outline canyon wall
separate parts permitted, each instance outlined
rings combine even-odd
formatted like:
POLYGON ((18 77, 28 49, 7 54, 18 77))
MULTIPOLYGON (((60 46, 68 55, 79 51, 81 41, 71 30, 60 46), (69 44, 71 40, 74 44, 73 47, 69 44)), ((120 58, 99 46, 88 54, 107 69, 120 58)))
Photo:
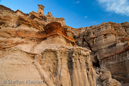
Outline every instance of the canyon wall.
POLYGON ((0 85, 5 86, 96 86, 96 82, 95 71, 92 64, 90 56, 90 50, 80 47, 77 46, 74 39, 71 35, 72 32, 67 30, 66 26, 64 26, 64 19, 60 18, 51 18, 53 17, 50 12, 45 16, 42 12, 40 13, 41 9, 40 8, 39 13, 33 12, 28 13, 30 14, 25 14, 19 10, 15 11, 13 11, 10 9, 1 5, 0 6, 0 85))
POLYGON ((114 23, 110 22, 106 23, 103 23, 99 25, 92 26, 84 29, 86 30, 84 31, 80 34, 74 37, 76 41, 77 45, 84 47, 85 47, 91 50, 91 55, 94 66, 100 67, 101 68, 105 68, 111 72, 113 77, 114 78, 115 78, 123 83, 129 83, 129 66, 128 68, 129 62, 129 23, 127 22, 119 24, 114 23))
MULTIPOLYGON (((10 85, 18 86, 16 85, 27 86, 29 85, 34 86, 92 86, 102 86, 103 82, 98 80, 102 75, 99 70, 102 68, 106 69, 110 75, 109 79, 105 79, 108 83, 112 84, 112 80, 115 82, 119 83, 119 81, 125 86, 129 84, 129 66, 128 68, 129 62, 129 23, 127 22, 121 23, 119 24, 111 22, 103 23, 99 25, 96 25, 84 28, 80 28, 76 29, 66 25, 65 24, 64 18, 55 18, 49 11, 47 15, 44 15, 44 6, 40 5, 38 12, 31 11, 28 15, 19 10, 14 11, 4 6, 0 5, 0 69, 1 67, 0 74, 0 85, 9 86, 10 85), (112 78, 111 76, 112 73, 112 78), (96 83, 97 80, 97 85, 96 83)), ((115 86, 114 84, 109 86, 115 86)), ((108 85, 103 85, 106 86, 108 85)))

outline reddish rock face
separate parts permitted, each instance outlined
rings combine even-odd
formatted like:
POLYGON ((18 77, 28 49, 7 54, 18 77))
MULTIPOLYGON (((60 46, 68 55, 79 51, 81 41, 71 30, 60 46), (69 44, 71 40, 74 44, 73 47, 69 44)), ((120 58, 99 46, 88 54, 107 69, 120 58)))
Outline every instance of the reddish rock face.
POLYGON ((67 36, 67 35, 66 31, 67 33, 67 29, 62 27, 60 23, 56 22, 52 22, 52 23, 47 24, 44 28, 45 33, 49 34, 54 33, 59 33, 65 36, 67 36))
POLYGON ((61 24, 57 22, 53 22, 48 24, 44 27, 44 31, 39 32, 41 35, 42 33, 42 38, 45 38, 51 36, 56 37, 60 36, 60 35, 64 37, 68 43, 71 42, 74 47, 76 45, 75 42, 74 38, 68 36, 67 33, 67 29, 61 26, 61 24))
MULTIPOLYGON (((67 32, 66 34, 67 29, 62 27, 60 23, 56 22, 52 22, 54 23, 51 23, 45 26, 44 31, 33 31, 29 30, 17 29, 11 29, 5 30, 7 29, 1 29, 0 32, 0 36, 6 37, 10 38, 15 37, 25 38, 34 40, 37 39, 35 40, 40 40, 40 42, 42 38, 42 41, 45 41, 47 38, 52 37, 51 40, 50 44, 51 43, 55 42, 54 41, 53 38, 58 38, 60 35, 61 39, 63 39, 66 45, 67 43, 68 45, 71 44, 73 46, 77 45, 75 44, 75 40, 72 38, 67 36, 67 32)), ((8 44, 8 43, 5 44, 7 45, 5 46, 1 45, 1 48, 6 48, 6 46, 10 47, 8 46, 13 46, 17 45, 17 43, 22 43, 20 42, 16 42, 16 44, 15 43, 14 41, 12 45, 11 42, 8 44)), ((2 42, 2 45, 5 41, 1 42, 0 45, 2 42)), ((9 42, 8 40, 7 43, 8 41, 9 42)))

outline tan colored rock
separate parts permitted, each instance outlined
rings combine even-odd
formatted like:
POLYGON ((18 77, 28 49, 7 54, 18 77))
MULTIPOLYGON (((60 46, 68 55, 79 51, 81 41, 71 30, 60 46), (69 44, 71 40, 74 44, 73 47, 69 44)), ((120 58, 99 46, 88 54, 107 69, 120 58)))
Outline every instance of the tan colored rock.
POLYGON ((51 12, 47 12, 49 13, 45 16, 48 17, 53 17, 52 13, 51 12))
POLYGON ((22 11, 18 10, 14 12, 17 14, 15 15, 22 16, 28 16, 28 14, 24 14, 22 11))
MULTIPOLYGON (((19 16, 17 20, 17 26, 19 26, 23 24, 27 25, 27 26, 36 28, 37 29, 42 30, 44 29, 38 26, 42 24, 43 23, 41 23, 34 21, 31 19, 24 16, 19 16)), ((44 26, 45 25, 43 25, 43 26, 44 26)))
POLYGON ((41 43, 41 47, 43 43, 44 44, 60 44, 70 46, 76 46, 75 41, 74 39, 68 36, 67 35, 67 29, 62 27, 60 23, 56 22, 53 22, 45 26, 44 31, 37 31, 34 29, 31 30, 27 29, 21 29, 21 27, 16 29, 17 28, 7 29, 1 29, 0 32, 0 36, 2 37, 0 41, 1 41, 0 46, 1 50, 3 48, 11 47, 9 46, 15 46, 19 44, 22 44, 27 42, 27 40, 32 41, 39 40, 41 43), (41 42, 41 38, 42 40, 44 42, 41 42), (15 37, 13 40, 12 37, 15 37), (11 39, 6 39, 9 38, 11 39), (16 42, 15 40, 16 37, 16 42), (23 40, 25 41, 22 41, 23 40))
POLYGON ((128 58, 129 45, 128 41, 129 43, 128 37, 129 39, 128 31, 129 23, 127 22, 119 24, 110 22, 106 22, 108 23, 102 23, 102 24, 89 27, 81 34, 79 36, 75 35, 74 39, 75 38, 77 45, 84 47, 83 46, 91 50, 91 57, 94 59, 92 60, 95 65, 93 66, 97 66, 96 64, 100 65, 101 69, 103 67, 107 69, 111 72, 113 77, 118 80, 122 82, 124 82, 129 78, 129 74, 128 69, 129 71, 128 65, 127 67, 129 61, 128 58))
POLYGON ((39 15, 44 15, 44 7, 45 6, 41 5, 38 4, 39 7, 38 12, 39 15))
POLYGON ((89 76, 93 74, 94 76, 94 70, 92 68, 90 63, 87 62, 90 62, 90 58, 86 60, 84 59, 87 59, 83 57, 86 55, 88 55, 88 53, 87 53, 81 49, 77 48, 69 48, 67 52, 67 48, 59 47, 56 49, 57 48, 50 49, 46 49, 43 53, 43 57, 44 65, 46 66, 46 70, 50 71, 51 72, 53 76, 57 76, 57 79, 58 83, 64 86, 68 85, 69 86, 94 86, 95 84, 95 79, 91 77, 95 77, 93 76, 89 76), (89 68, 88 65, 87 67, 85 63, 89 64, 89 68), (46 57, 50 57, 52 59, 50 59, 46 57), (80 61, 78 60, 80 57, 80 61), (82 72, 82 73, 80 72, 81 70, 82 72), (86 73, 87 71, 88 75, 86 73), (81 55, 83 56, 80 56, 81 55), (85 69, 87 70, 84 70, 85 69), (93 72, 90 72, 91 71, 93 72))
MULTIPOLYGON (((59 86, 96 86, 95 73, 94 69, 90 60, 90 52, 88 49, 80 47, 75 47, 76 45, 74 38, 69 36, 67 33, 67 28, 63 27, 61 23, 57 22, 52 22, 48 23, 45 19, 46 17, 35 12, 32 12, 28 14, 30 15, 26 15, 19 10, 15 12, 11 12, 11 10, 2 6, 2 9, 5 8, 5 10, 0 10, 0 19, 1 17, 0 23, 1 21, 0 28, 1 26, 0 33, 0 85, 5 86, 59 86), (8 14, 6 16, 6 18, 4 14, 8 14), (9 22, 13 20, 15 21, 11 22, 9 22)), ((53 18, 57 21, 64 21, 64 19, 63 18, 57 19, 59 18, 53 18)), ((49 14, 49 16, 53 16, 50 13, 49 14)))
MULTIPOLYGON (((31 86, 60 86, 60 85, 64 86, 68 85, 69 86, 96 86, 95 75, 94 68, 93 70, 92 65, 90 61, 90 55, 88 50, 81 48, 77 47, 59 46, 60 45, 51 47, 50 48, 48 43, 48 47, 41 52, 43 53, 37 54, 33 53, 29 51, 29 52, 24 51, 20 48, 18 47, 10 48, 12 49, 1 50, 1 52, 5 52, 4 53, 0 59, 1 70, 0 71, 0 79, 1 81, 5 80, 7 81, 6 83, 0 82, 1 84, 6 86, 6 85, 10 84, 10 81, 14 81, 19 80, 17 83, 13 83, 11 84, 16 86, 19 85, 20 81, 22 81, 21 85, 30 85, 31 83, 31 86), (35 80, 35 84, 34 82, 35 80)), ((24 47, 24 45, 21 46, 24 47)))
POLYGON ((102 80, 103 86, 122 86, 121 83, 114 79, 112 79, 110 71, 106 71, 105 69, 102 69, 99 71, 103 73, 101 74, 100 79, 102 80))
POLYGON ((48 16, 46 15, 45 17, 44 12, 44 6, 40 5, 38 5, 39 7, 38 13, 37 13, 33 11, 28 14, 26 14, 22 12, 19 10, 15 11, 15 12, 8 8, 1 5, 0 6, 1 9, 0 10, 1 15, 0 13, 0 28, 2 28, 6 26, 13 27, 18 27, 22 24, 23 24, 31 28, 31 27, 41 30, 43 30, 44 26, 49 23, 52 22, 57 22, 61 23, 62 26, 66 25, 65 24, 64 18, 57 18, 53 17, 51 13, 49 11, 48 16))
MULTIPOLYGON (((5 86, 14 85, 14 86, 21 85, 25 85, 23 86, 27 85, 38 86, 46 86, 40 76, 39 73, 33 64, 33 60, 30 58, 34 56, 33 54, 29 54, 22 51, 18 49, 14 48, 9 50, 4 50, 4 53, 1 53, 1 55, 4 54, 3 57, 0 58, 0 69, 1 67, 0 74, 0 82, 1 80, 0 84, 5 86), (32 84, 31 85, 31 81, 32 83, 35 81, 37 81, 35 84, 32 84), (39 80, 40 84, 41 85, 38 85, 38 82, 39 80)), ((2 51, 1 49, 0 51, 2 51)))
POLYGON ((101 80, 104 81, 110 78, 113 78, 111 76, 111 72, 109 71, 104 70, 106 69, 101 69, 100 71, 102 74, 100 77, 101 80))
POLYGON ((52 12, 47 12, 49 13, 45 16, 46 18, 47 23, 53 22, 57 22, 61 23, 62 26, 65 26, 65 20, 64 22, 65 19, 61 17, 62 18, 58 18, 52 17, 54 16, 50 13, 52 12))

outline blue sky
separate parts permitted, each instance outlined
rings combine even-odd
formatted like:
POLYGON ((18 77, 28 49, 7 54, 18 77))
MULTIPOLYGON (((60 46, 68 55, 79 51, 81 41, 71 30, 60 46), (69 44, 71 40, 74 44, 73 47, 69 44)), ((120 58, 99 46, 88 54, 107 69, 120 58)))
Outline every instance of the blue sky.
POLYGON ((33 11, 37 12, 38 8, 37 4, 41 4, 45 6, 45 15, 50 11, 52 13, 54 17, 61 17, 65 18, 65 21, 66 25, 70 26, 74 28, 85 27, 89 27, 89 26, 101 24, 103 22, 110 22, 108 21, 119 23, 125 22, 129 22, 129 0, 0 0, 0 4, 1 4, 10 8, 15 11, 18 9, 24 12, 24 13, 28 13, 32 11, 33 11))

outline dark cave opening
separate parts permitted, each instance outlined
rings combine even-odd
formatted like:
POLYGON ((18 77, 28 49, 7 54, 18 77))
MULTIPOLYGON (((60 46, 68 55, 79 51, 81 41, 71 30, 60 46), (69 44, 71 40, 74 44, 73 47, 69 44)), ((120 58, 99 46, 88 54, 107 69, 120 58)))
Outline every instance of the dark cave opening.
POLYGON ((94 58, 95 62, 94 60, 93 65, 95 67, 99 67, 100 68, 99 60, 98 59, 96 55, 94 58))

